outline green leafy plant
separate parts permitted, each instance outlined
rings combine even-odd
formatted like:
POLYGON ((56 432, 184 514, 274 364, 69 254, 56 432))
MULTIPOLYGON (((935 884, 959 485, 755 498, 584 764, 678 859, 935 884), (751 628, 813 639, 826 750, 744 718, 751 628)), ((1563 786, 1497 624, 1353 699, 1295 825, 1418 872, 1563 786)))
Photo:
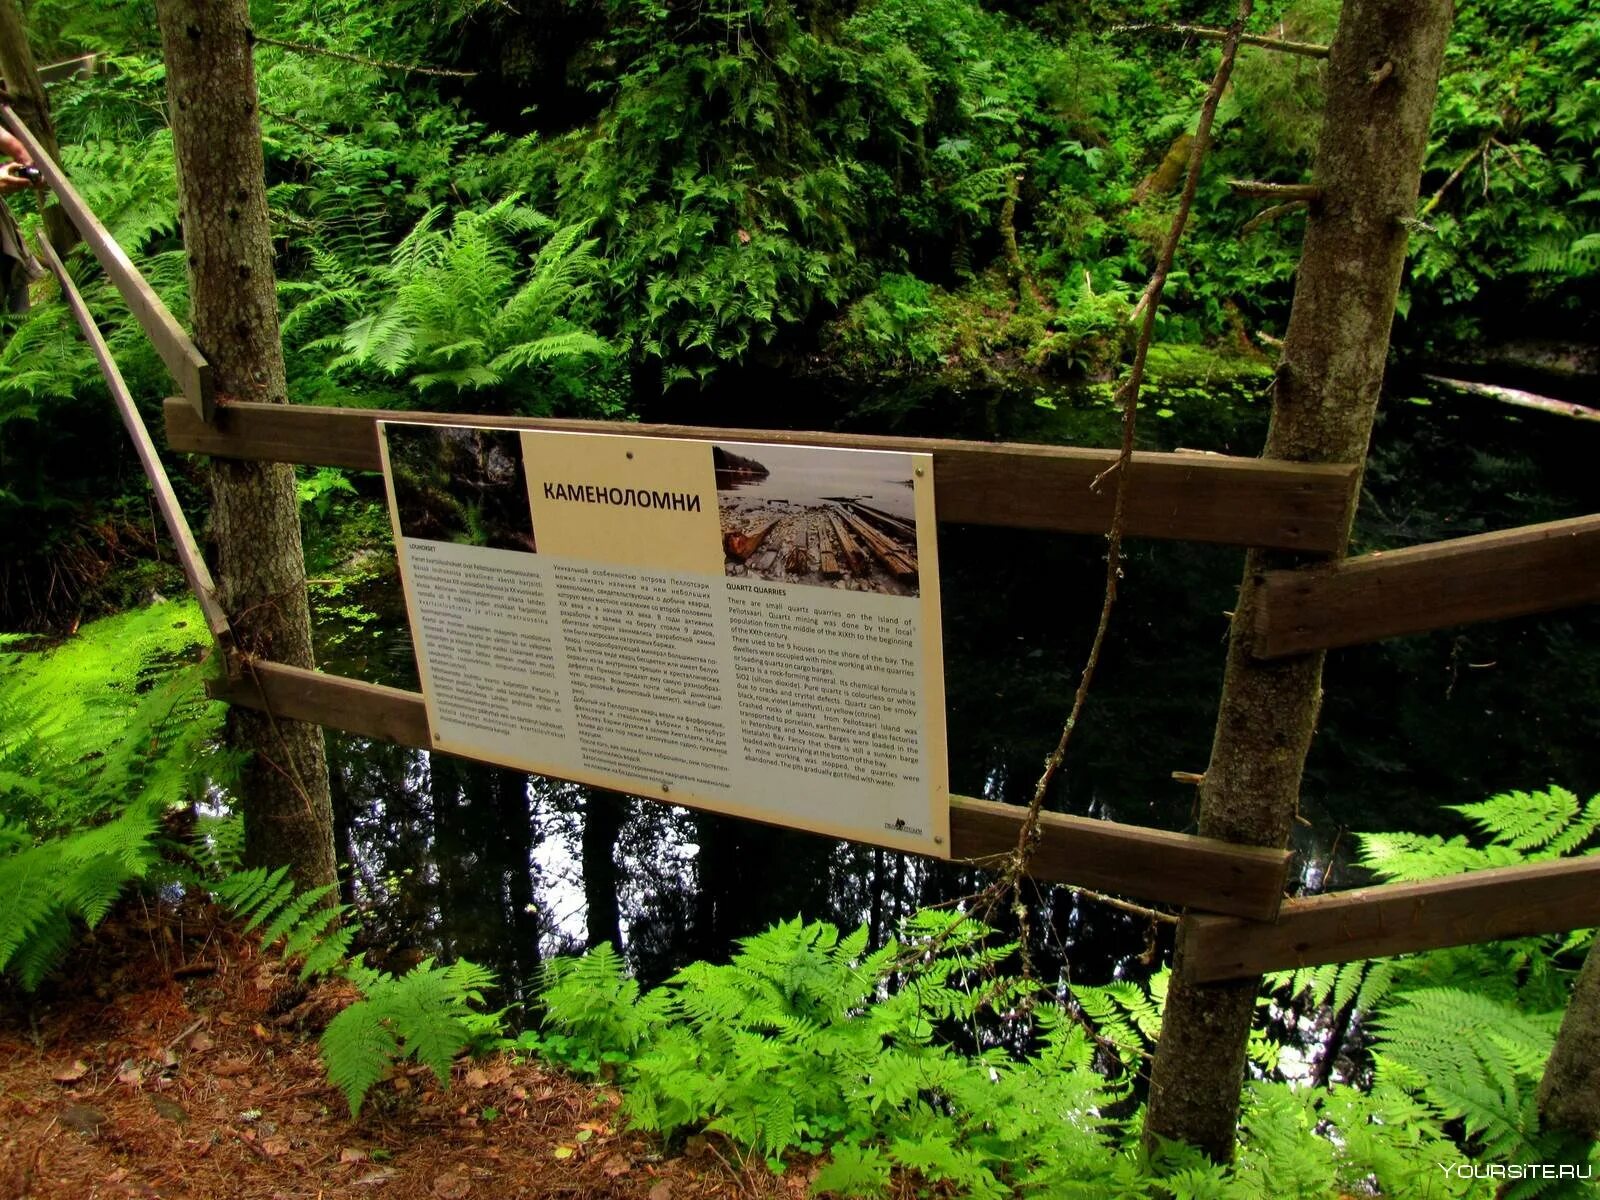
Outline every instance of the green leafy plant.
POLYGON ((583 298, 598 268, 593 239, 585 239, 581 224, 555 229, 553 222, 510 197, 480 212, 458 212, 448 230, 436 228, 443 207, 434 206, 394 249, 387 266, 374 272, 365 285, 369 296, 386 298, 378 308, 350 323, 339 339, 344 353, 333 361, 332 367, 370 367, 390 375, 405 374, 414 388, 453 387, 456 391, 499 389, 536 411, 549 405, 530 386, 544 368, 603 359, 610 352, 607 343, 567 315, 583 298), (515 240, 535 234, 548 235, 524 278, 519 278, 515 240))
POLYGON ((126 888, 159 872, 163 817, 203 796, 210 780, 227 778, 231 762, 214 748, 223 708, 204 699, 201 667, 193 661, 206 633, 193 604, 168 602, 86 625, 72 638, 45 652, 0 654, 0 864, 0 969, 13 971, 26 988, 36 987, 69 947, 75 927, 97 925, 126 888))

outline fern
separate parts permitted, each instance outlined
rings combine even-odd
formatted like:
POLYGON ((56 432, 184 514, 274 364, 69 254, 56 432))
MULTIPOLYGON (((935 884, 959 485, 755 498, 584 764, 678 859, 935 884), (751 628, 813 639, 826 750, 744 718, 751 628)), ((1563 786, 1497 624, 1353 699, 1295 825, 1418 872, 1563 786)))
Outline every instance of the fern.
MULTIPOLYGON (((471 392, 531 383, 538 369, 605 359, 611 349, 603 339, 574 323, 568 315, 583 302, 599 267, 594 243, 577 224, 560 228, 511 196, 482 211, 458 213, 447 230, 439 226, 443 207, 432 207, 394 249, 388 263, 362 282, 376 294, 388 296, 382 306, 350 322, 338 342, 343 353, 331 362, 334 369, 367 368, 389 376, 407 375, 412 386, 423 391, 443 386, 471 392), (519 284, 516 240, 535 234, 550 234, 519 284)), ((346 278, 334 277, 333 290, 316 298, 324 307, 351 290, 346 278)))
POLYGON ((442 968, 429 958, 400 977, 370 969, 358 962, 351 964, 346 976, 363 992, 363 999, 345 1008, 331 1021, 319 1042, 330 1079, 345 1095, 352 1117, 357 1116, 371 1087, 384 1077, 394 1062, 409 1057, 431 1069, 441 1084, 447 1083, 452 1062, 463 1050, 485 1047, 498 1040, 501 1014, 479 1012, 486 990, 494 985, 493 974, 464 959, 442 968))
POLYGON ((0 827, 0 970, 9 970, 29 989, 36 987, 70 945, 74 927, 98 925, 127 888, 151 877, 162 862, 159 845, 163 814, 202 795, 211 773, 225 779, 231 762, 213 749, 222 708, 203 699, 200 666, 185 663, 205 635, 191 604, 161 604, 84 626, 76 637, 49 651, 9 655, 0 678, 0 809, 7 815, 0 827))

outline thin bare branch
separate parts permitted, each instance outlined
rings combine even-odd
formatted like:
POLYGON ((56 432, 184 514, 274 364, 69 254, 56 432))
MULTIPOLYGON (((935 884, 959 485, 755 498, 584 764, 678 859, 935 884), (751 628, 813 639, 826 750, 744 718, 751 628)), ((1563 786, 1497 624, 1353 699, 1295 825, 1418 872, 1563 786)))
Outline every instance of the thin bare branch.
POLYGON ((1295 199, 1266 208, 1247 221, 1240 229, 1241 236, 1248 235, 1274 220, 1296 211, 1309 209, 1309 202, 1303 199, 1295 199))
MULTIPOLYGON (((1305 57, 1328 58, 1331 49, 1327 45, 1275 38, 1262 35, 1244 33, 1237 36, 1237 43, 1305 57)), ((1109 31, 1116 34, 1149 32, 1158 33, 1171 33, 1208 40, 1225 41, 1231 30, 1184 24, 1143 23, 1114 26, 1109 31)))
MULTIPOLYGON (((1028 915, 1019 886, 1040 843, 1040 815, 1049 790, 1064 761, 1073 734, 1082 715, 1105 644, 1121 578, 1123 526, 1132 461, 1138 402, 1162 294, 1193 205, 1204 159, 1210 147, 1216 111, 1232 72, 1244 26, 1252 10, 1254 0, 1240 0, 1237 16, 1224 43, 1222 58, 1203 103, 1179 202, 1142 301, 1142 325, 1127 379, 1115 393, 1122 406, 1122 438, 1118 460, 1090 485, 1097 489, 1107 477, 1116 474, 1116 486, 1108 542, 1104 593, 1099 619, 1080 680, 1056 746, 1048 755, 1030 801, 1017 844, 1002 872, 979 905, 991 910, 1007 900, 1020 922, 1024 975, 1031 973, 1028 951, 1028 915)), ((1142 910, 1139 915, 1161 920, 1154 910, 1142 910)), ((1078 891, 1111 903, 1109 897, 1078 891)))
POLYGON ((252 39, 255 43, 269 45, 298 53, 332 58, 338 60, 380 69, 395 70, 422 75, 459 78, 474 78, 477 73, 369 58, 307 44, 276 39, 256 33, 252 39))

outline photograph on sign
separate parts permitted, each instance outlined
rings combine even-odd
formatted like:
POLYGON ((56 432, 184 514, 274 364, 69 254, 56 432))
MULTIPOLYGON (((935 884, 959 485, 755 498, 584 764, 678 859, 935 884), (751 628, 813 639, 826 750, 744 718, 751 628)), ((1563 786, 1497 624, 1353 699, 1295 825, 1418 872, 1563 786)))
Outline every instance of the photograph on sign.
POLYGON ((919 575, 914 487, 909 456, 889 453, 835 453, 821 459, 812 448, 774 445, 762 447, 718 444, 713 449, 727 575, 909 596, 916 596, 919 575))
POLYGON ((396 543, 433 744, 440 749, 574 781, 939 857, 948 855, 948 790, 931 456, 897 452, 384 422, 381 440, 396 543))
POLYGON ((389 450, 398 524, 405 537, 532 552, 536 550, 519 433, 515 431, 450 426, 398 425, 391 431, 389 450))

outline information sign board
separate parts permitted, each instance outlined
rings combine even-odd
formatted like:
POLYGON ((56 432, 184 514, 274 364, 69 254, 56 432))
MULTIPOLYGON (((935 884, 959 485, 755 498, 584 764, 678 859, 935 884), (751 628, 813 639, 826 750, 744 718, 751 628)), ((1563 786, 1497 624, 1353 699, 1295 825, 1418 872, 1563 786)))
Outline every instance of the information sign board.
POLYGON ((380 432, 391 515, 433 743, 438 748, 551 776, 924 854, 949 856, 949 807, 932 458, 926 454, 383 421, 380 432))

